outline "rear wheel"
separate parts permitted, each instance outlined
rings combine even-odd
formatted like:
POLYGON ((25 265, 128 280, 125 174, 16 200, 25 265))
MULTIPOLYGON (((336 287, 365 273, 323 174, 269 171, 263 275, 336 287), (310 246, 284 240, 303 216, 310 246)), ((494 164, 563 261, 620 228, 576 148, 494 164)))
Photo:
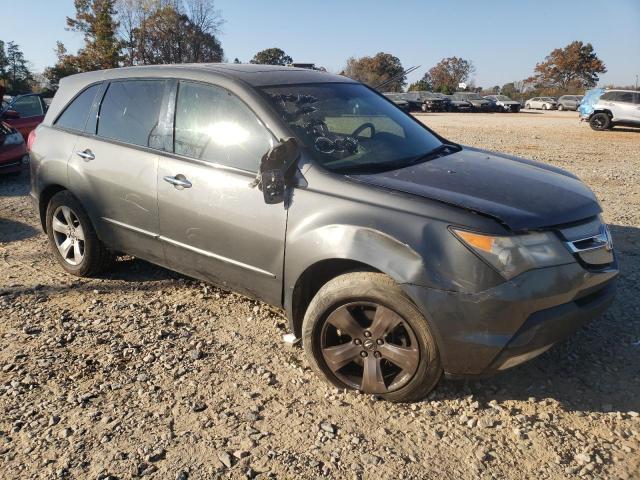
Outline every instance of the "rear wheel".
POLYGON ((69 191, 62 191, 53 196, 48 206, 46 214, 46 230, 53 253, 57 260, 68 273, 81 277, 94 275, 106 268, 114 258, 113 254, 107 250, 98 238, 84 209, 78 200, 69 191))
POLYGON ((561 104, 558 105, 558 110, 560 111, 564 110, 564 106, 561 104))
POLYGON ((547 110, 547 105, 545 104, 542 105, 542 110, 547 110))
POLYGON ((598 131, 606 130, 611 128, 611 120, 608 114, 603 112, 593 114, 589 120, 589 123, 592 129, 598 131))
POLYGON ((358 390, 368 394, 376 394, 391 401, 415 401, 425 396, 437 384, 442 372, 442 368, 435 340, 426 320, 397 284, 384 274, 368 272, 354 272, 337 277, 322 287, 308 307, 303 324, 303 342, 307 358, 314 371, 328 382, 338 387, 358 390))

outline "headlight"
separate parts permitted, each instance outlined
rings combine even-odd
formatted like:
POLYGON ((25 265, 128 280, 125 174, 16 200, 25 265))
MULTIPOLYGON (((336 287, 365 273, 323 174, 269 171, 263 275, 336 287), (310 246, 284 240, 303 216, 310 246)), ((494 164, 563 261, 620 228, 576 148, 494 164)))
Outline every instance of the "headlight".
POLYGON ((495 236, 480 234, 462 230, 452 229, 456 237, 508 280, 528 270, 544 267, 573 263, 575 260, 559 239, 551 232, 534 233, 512 236, 495 236))
POLYGON ((6 136, 3 144, 6 145, 15 145, 19 144, 24 143, 24 140, 22 136, 19 132, 15 132, 17 133, 13 133, 6 136))

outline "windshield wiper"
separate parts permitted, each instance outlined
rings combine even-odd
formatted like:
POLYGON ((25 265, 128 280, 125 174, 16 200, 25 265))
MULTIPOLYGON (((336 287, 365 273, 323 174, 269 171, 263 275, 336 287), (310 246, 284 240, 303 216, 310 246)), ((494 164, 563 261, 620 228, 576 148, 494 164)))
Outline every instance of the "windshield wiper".
POLYGON ((413 160, 409 162, 409 165, 413 165, 451 154, 461 151, 462 149, 459 145, 443 143, 437 147, 430 151, 413 159, 413 160))

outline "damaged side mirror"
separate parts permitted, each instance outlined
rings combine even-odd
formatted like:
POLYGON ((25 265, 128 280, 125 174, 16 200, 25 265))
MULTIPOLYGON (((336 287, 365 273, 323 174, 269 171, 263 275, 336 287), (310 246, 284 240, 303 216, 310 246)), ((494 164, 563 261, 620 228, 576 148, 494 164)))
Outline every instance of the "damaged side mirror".
POLYGON ((259 172, 251 186, 257 186, 262 190, 265 203, 270 204, 276 204, 284 201, 286 188, 286 173, 299 157, 299 150, 297 142, 294 138, 288 138, 282 140, 268 151, 262 158, 259 172))

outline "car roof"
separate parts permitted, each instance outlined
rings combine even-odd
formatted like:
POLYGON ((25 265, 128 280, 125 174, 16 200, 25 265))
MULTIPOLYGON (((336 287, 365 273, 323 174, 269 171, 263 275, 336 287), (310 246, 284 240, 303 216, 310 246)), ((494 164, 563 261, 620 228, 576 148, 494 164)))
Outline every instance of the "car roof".
POLYGON ((196 63, 192 64, 182 64, 143 66, 127 67, 79 74, 71 77, 82 77, 87 83, 107 79, 158 75, 166 78, 177 77, 189 73, 201 76, 221 76, 231 79, 240 81, 255 87, 274 85, 281 85, 307 83, 345 82, 355 82, 352 79, 322 71, 292 67, 272 65, 250 64, 196 63))
POLYGON ((640 93, 640 91, 635 90, 621 89, 606 89, 603 91, 608 92, 623 92, 636 93, 640 93))

